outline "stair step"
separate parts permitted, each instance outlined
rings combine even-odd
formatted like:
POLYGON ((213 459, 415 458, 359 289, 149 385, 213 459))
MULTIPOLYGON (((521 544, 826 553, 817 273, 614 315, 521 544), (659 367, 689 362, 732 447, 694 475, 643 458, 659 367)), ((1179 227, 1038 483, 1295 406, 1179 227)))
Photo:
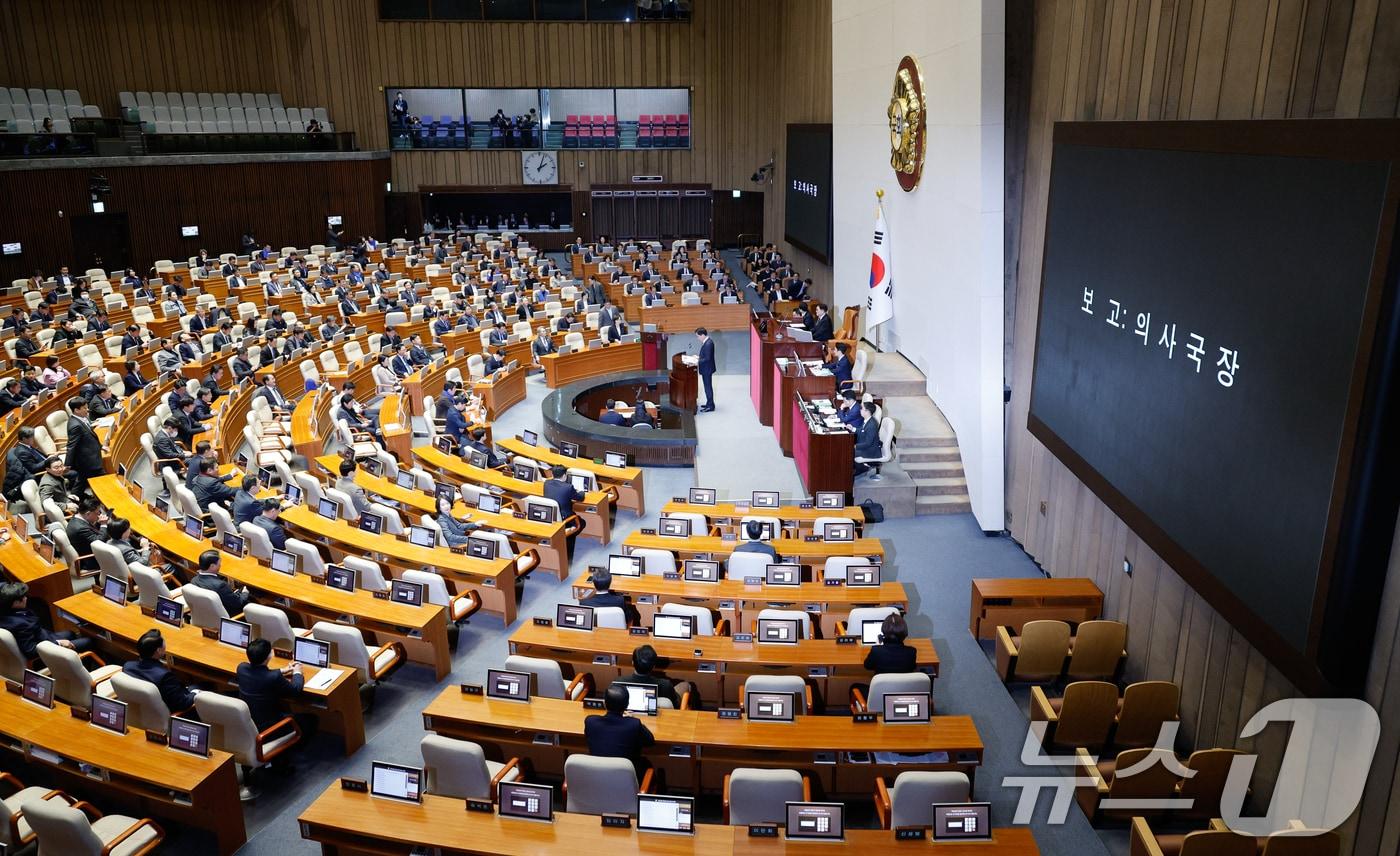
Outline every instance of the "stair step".
POLYGON ((924 382, 919 380, 872 380, 867 378, 864 384, 864 390, 879 398, 920 396, 926 394, 926 388, 924 382))
POLYGON ((948 495, 938 495, 934 496, 920 496, 915 499, 915 515, 970 513, 971 509, 970 501, 966 496, 948 495))
POLYGON ((917 447, 917 450, 900 449, 899 460, 904 464, 921 464, 927 462, 961 462, 960 452, 950 447, 945 449, 937 447, 917 447))
POLYGON ((913 478, 916 488, 916 496, 921 497, 951 495, 958 495, 967 498, 967 489, 966 478, 960 477, 934 478, 913 478))
POLYGON ((945 436, 911 436, 905 433, 900 433, 897 437, 898 447, 902 453, 911 449, 957 449, 957 437, 945 436))
POLYGON ((960 458, 954 460, 940 461, 912 462, 901 454, 899 458, 901 467, 913 477, 917 478, 916 473, 925 473, 930 477, 948 476, 960 474, 963 470, 960 458))

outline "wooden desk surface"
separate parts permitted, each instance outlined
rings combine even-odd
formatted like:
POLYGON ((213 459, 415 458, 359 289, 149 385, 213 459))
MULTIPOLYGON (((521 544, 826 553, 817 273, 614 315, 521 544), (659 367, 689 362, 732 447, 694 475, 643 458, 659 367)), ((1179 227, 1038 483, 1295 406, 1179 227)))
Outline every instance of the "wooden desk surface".
MULTIPOLYGON (((478 484, 497 486, 512 494, 521 495, 544 496, 543 483, 539 481, 527 482, 495 469, 484 469, 476 467, 454 455, 446 454, 430 446, 420 446, 413 449, 414 455, 430 466, 478 484)), ((583 505, 596 505, 608 501, 609 495, 607 490, 597 490, 586 493, 583 505)))
MULTIPOLYGON (((657 575, 634 577, 613 575, 612 590, 637 597, 648 596, 660 598, 665 602, 685 600, 709 601, 716 600, 799 603, 907 605, 908 598, 902 583, 886 581, 877 587, 826 586, 820 583, 804 583, 798 586, 746 586, 743 580, 723 579, 715 583, 699 583, 682 580, 669 580, 657 575)), ((591 593, 593 589, 590 576, 586 571, 572 582, 575 593, 591 593)))
POLYGON ((32 542, 20 538, 10 524, 6 523, 3 528, 9 539, 0 545, 0 571, 10 578, 29 585, 33 596, 50 603, 72 594, 72 579, 67 569, 61 562, 47 563, 39 555, 32 542))
POLYGON ((749 508, 741 511, 734 502, 718 502, 713 505, 694 504, 687 502, 678 502, 673 500, 666 503, 662 509, 662 514, 683 513, 696 513, 704 515, 713 522, 717 518, 740 518, 751 515, 774 516, 783 521, 793 521, 810 523, 820 517, 830 517, 847 518, 863 524, 865 521, 863 509, 859 506, 849 506, 837 509, 802 508, 796 505, 784 505, 774 509, 757 509, 749 508))
POLYGON ((565 355, 549 354, 540 357, 540 365, 544 368, 547 386, 552 389, 577 380, 620 371, 642 370, 642 342, 608 345, 601 348, 574 352, 565 355))
POLYGON ((978 578, 972 580, 973 590, 984 598, 1103 598, 1103 593, 1092 579, 1081 577, 1059 578, 1031 577, 1027 578, 978 578))
MULTIPOLYGON (((827 558, 832 557, 877 556, 883 563, 884 551, 882 542, 877 538, 860 538, 847 542, 811 541, 781 538, 767 542, 783 557, 794 556, 827 558)), ((716 536, 691 536, 683 538, 659 535, 647 535, 638 530, 628 534, 623 543, 624 548, 648 548, 687 553, 705 553, 727 556, 733 552, 734 548, 745 542, 738 540, 729 540, 716 536)))
MULTIPOLYGON (((689 744, 717 751, 764 749, 893 752, 916 754, 938 751, 975 754, 979 760, 984 747, 971 716, 933 716, 929 723, 886 726, 881 723, 855 724, 849 716, 802 716, 792 723, 720 719, 715 711, 663 710, 657 716, 642 718, 660 745, 689 744)), ((579 701, 533 697, 527 704, 463 694, 458 686, 448 687, 423 710, 426 729, 434 731, 445 725, 450 732, 454 725, 482 729, 555 734, 581 739, 586 718, 599 712, 585 709, 579 701)))
MULTIPOLYGON (((508 637, 513 651, 516 646, 544 647, 563 652, 577 652, 585 655, 616 654, 619 664, 630 663, 631 652, 640 644, 650 644, 661 657, 674 663, 715 662, 721 664, 804 667, 811 666, 830 666, 860 669, 870 648, 863 645, 838 645, 834 639, 806 639, 794 644, 735 643, 731 637, 706 636, 685 640, 633 636, 626 630, 603 628, 585 631, 546 627, 524 623, 508 637)), ((909 645, 917 651, 917 666, 931 668, 937 674, 939 660, 931 639, 909 639, 909 645)))
POLYGON ((643 475, 642 469, 635 466, 621 467, 611 467, 597 463, 592 458, 574 458, 555 452, 544 446, 533 446, 515 437, 497 438, 498 447, 533 460, 551 465, 556 464, 593 473, 600 479, 622 483, 635 481, 641 479, 643 475))

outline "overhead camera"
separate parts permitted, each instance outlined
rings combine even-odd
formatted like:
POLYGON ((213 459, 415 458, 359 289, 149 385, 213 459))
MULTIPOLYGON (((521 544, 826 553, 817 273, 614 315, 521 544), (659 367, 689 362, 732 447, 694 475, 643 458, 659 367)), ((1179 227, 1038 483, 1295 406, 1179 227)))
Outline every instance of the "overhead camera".
POLYGON ((774 169, 775 161, 773 158, 768 163, 759 167, 751 176, 750 180, 755 183, 761 183, 770 179, 774 169))

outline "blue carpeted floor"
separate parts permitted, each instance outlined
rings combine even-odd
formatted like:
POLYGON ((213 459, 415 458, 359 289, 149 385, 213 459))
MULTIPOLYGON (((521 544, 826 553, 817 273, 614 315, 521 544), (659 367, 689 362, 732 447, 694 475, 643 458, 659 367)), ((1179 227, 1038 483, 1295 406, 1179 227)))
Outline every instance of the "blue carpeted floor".
MULTIPOLYGON (((985 762, 977 774, 974 797, 992 802, 996 824, 1009 825, 1020 792, 1000 786, 1004 775, 1027 775, 1017 759, 1027 728, 1024 693, 1010 694, 997 679, 986 651, 967 630, 970 579, 989 576, 1033 576, 1040 571, 1010 539, 985 536, 969 514, 887 521, 872 527, 871 533, 883 540, 895 575, 911 591, 911 629, 914 635, 933 638, 943 666, 934 690, 937 712, 972 714, 986 747, 985 762)), ((380 687, 374 710, 367 716, 368 744, 353 757, 343 758, 333 740, 320 738, 298 754, 295 775, 268 780, 258 801, 245 807, 250 838, 242 853, 286 856, 317 853, 316 846, 300 838, 295 816, 341 774, 367 776, 370 760, 420 763, 418 744, 424 734, 420 709, 446 685, 483 679, 485 670, 506 657, 508 630, 495 618, 476 618, 463 629, 451 676, 438 683, 427 669, 406 666, 380 687)), ((790 477, 791 464, 762 443, 730 443, 723 450, 728 467, 701 472, 701 478, 724 479, 724 489, 739 492, 762 486, 765 472, 773 479, 790 477)), ((757 433, 757 420, 747 396, 747 350, 740 334, 728 334, 720 341, 726 396, 719 401, 725 422, 757 433)), ((1034 825, 1042 853, 1093 856, 1111 851, 1073 806, 1064 825, 1051 827, 1042 823, 1051 802, 1042 795, 1034 825)), ((645 476, 650 512, 648 522, 622 511, 613 528, 614 544, 644 523, 654 521, 660 503, 697 482, 695 472, 688 469, 648 469, 645 476)), ((537 574, 526 583, 521 622, 535 615, 553 615, 554 604, 568 597, 567 583, 537 574)), ((539 405, 546 391, 541 380, 531 380, 527 400, 505 412, 496 429, 504 437, 525 428, 540 428, 539 405)), ((601 563, 610 548, 581 540, 572 567, 601 563)), ((194 852, 195 842, 177 835, 165 852, 194 852)), ((1113 834, 1112 853, 1127 853, 1120 835, 1113 834)), ((744 281, 735 256, 730 258, 731 268, 744 281)), ((672 346, 684 349, 686 340, 676 336, 672 346)), ((853 813, 858 818, 868 818, 868 808, 853 813)))

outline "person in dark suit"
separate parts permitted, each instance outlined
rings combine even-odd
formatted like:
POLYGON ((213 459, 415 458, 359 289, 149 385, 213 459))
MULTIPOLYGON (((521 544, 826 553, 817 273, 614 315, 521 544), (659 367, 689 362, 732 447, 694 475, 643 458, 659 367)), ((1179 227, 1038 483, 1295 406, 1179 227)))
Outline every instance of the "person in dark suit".
POLYGON ((816 312, 810 327, 811 336, 814 341, 825 343, 834 336, 832 320, 829 314, 827 305, 819 302, 816 306, 816 312))
POLYGON ((490 332, 488 344, 492 346, 502 346, 506 344, 509 336, 504 321, 497 321, 490 332))
POLYGON ((125 663, 122 668, 124 674, 152 683, 157 687, 162 700, 170 711, 188 718, 194 718, 193 703, 199 690, 186 686, 164 663, 166 652, 163 636, 157 628, 145 632, 139 639, 136 647, 138 658, 125 663))
POLYGON ((830 362, 824 364, 825 368, 830 371, 835 378, 839 389, 842 384, 849 383, 852 379, 852 364, 849 354, 849 346, 843 342, 836 344, 837 358, 830 362))
POLYGON ((195 399, 186 395, 181 394, 172 417, 177 423, 177 437, 187 447, 193 444, 195 436, 208 430, 208 426, 199 423, 195 417, 195 399))
POLYGON ((431 333, 435 341, 452 330, 452 322, 445 313, 434 320, 431 327, 431 333))
POLYGON ((6 380, 4 387, 0 391, 0 417, 14 410, 20 408, 29 397, 22 393, 19 377, 13 377, 6 380))
POLYGON ((161 429, 153 436, 152 449, 156 456, 160 467, 171 466, 178 472, 183 470, 188 453, 186 448, 181 447, 177 439, 179 427, 179 421, 173 417, 168 417, 164 422, 161 429))
POLYGON ((280 550, 285 550, 287 537, 284 527, 278 521, 281 508, 280 501, 272 497, 261 502, 261 513, 252 519, 252 523, 266 533, 273 548, 280 550))
POLYGON ((640 720, 625 715, 628 702, 628 691, 623 687, 614 685, 609 687, 603 696, 607 713, 601 716, 595 715, 585 718, 585 733, 589 754, 594 756, 625 758, 632 762, 637 771, 638 781, 642 778, 647 765, 642 756, 642 751, 656 743, 653 734, 640 720))
POLYGON ((443 539, 450 547, 457 547, 467 545, 470 532, 480 528, 481 524, 473 522, 457 520, 451 513, 451 503, 446 500, 438 500, 435 520, 440 528, 443 539))
MULTIPOLYGON (((248 662, 238 665, 236 677, 239 698, 247 705, 251 718, 259 731, 265 731, 284 718, 283 700, 296 695, 302 690, 304 683, 301 663, 295 661, 279 671, 266 666, 273 648, 267 639, 257 639, 250 642, 246 650, 248 662)), ((302 717, 293 717, 300 728, 304 725, 302 717)), ((303 726, 303 736, 308 730, 303 726)))
POLYGON ((625 426, 627 422, 626 417, 620 412, 617 409, 618 402, 609 398, 606 405, 607 408, 598 420, 603 424, 621 426, 625 426))
POLYGON ((548 327, 542 327, 538 330, 537 335, 532 343, 532 352, 537 361, 539 357, 548 354, 557 353, 558 350, 549 331, 548 327))
POLYGON ((221 555, 216 549, 202 552, 198 561, 199 571, 190 582, 194 585, 212 591, 218 596, 227 613, 231 616, 241 613, 251 595, 246 588, 235 590, 226 578, 221 576, 221 555))
POLYGON ((74 397, 69 405, 70 415, 67 426, 68 440, 64 463, 75 471, 80 489, 86 492, 88 479, 105 474, 101 443, 88 421, 88 403, 79 397, 74 397))
POLYGON ((694 332, 701 342, 697 368, 702 380, 706 399, 705 405, 699 408, 700 412, 713 412, 715 408, 712 380, 716 369, 714 343, 710 338, 706 329, 702 327, 694 332))
POLYGON ((249 475, 243 477, 239 489, 234 496, 231 514, 235 525, 247 522, 252 523, 262 510, 262 502, 253 495, 258 483, 257 475, 249 475))
POLYGON ((444 432, 453 439, 454 443, 460 448, 467 443, 468 422, 465 416, 466 399, 454 399, 451 408, 447 412, 444 432))
POLYGON ((854 391, 847 390, 842 393, 838 408, 838 415, 844 424, 854 429, 858 429, 863 419, 859 400, 854 391))
MULTIPOLYGON (((879 426, 874 417, 876 405, 872 402, 861 402, 862 423, 857 430, 854 452, 854 457, 873 458, 879 458, 882 454, 882 445, 879 435, 879 426)), ((861 463, 855 463, 855 474, 859 475, 869 469, 868 465, 861 463)))
POLYGON ((236 490, 228 486, 217 477, 218 461, 203 457, 198 464, 198 472, 190 486, 200 509, 207 512, 210 504, 217 504, 226 508, 229 507, 236 494, 236 490))
POLYGON ((659 656, 650 644, 644 644, 634 649, 632 656, 634 670, 632 674, 619 678, 619 682, 635 684, 648 684, 656 687, 658 699, 669 699, 674 707, 679 707, 680 701, 673 682, 668 678, 653 673, 659 656))
POLYGON ((466 445, 466 449, 474 449, 483 453, 487 456, 487 466, 492 469, 504 465, 505 459, 494 451, 485 441, 486 432, 484 428, 478 427, 471 430, 470 439, 466 445))
POLYGON ((506 363, 506 358, 504 348, 498 347, 486 355, 483 367, 483 371, 487 376, 505 367, 506 363))
MULTIPOLYGON (((557 464, 551 467, 551 478, 544 481, 542 488, 545 497, 552 500, 558 505, 561 518, 566 518, 573 513, 573 503, 584 501, 585 495, 576 489, 567 476, 567 467, 557 464)), ((566 537, 567 543, 567 554, 572 555, 578 533, 576 531, 566 537)))
POLYGON ((98 388, 97 392, 89 401, 89 413, 92 418, 99 419, 113 414, 119 411, 121 407, 121 403, 115 396, 110 388, 104 385, 98 388))
POLYGON ((760 540, 763 534, 763 522, 751 520, 744 523, 744 531, 748 540, 734 548, 733 552, 750 552, 767 554, 775 563, 779 561, 779 555, 774 547, 764 541, 760 540))
POLYGON ((22 501, 21 487, 26 480, 35 479, 42 475, 47 467, 47 457, 33 445, 34 439, 34 429, 30 426, 23 426, 19 429, 18 442, 6 453, 5 462, 6 466, 3 483, 3 494, 8 501, 17 502, 22 501))
POLYGON ((286 396, 281 393, 276 384, 276 378, 274 374, 270 373, 261 377, 260 387, 254 397, 266 399, 269 405, 275 410, 290 411, 290 404, 286 396))
POLYGON ((16 342, 16 355, 18 359, 25 360, 29 359, 40 350, 39 343, 35 340, 33 330, 29 327, 22 327, 19 331, 18 338, 16 342))
POLYGON ((389 362, 389 366, 394 375, 401 379, 407 376, 413 372, 414 366, 407 346, 400 346, 397 352, 389 362))
POLYGON ((34 612, 28 608, 29 585, 21 582, 8 582, 0 585, 0 628, 9 631, 14 637, 22 657, 26 660, 33 660, 37 655, 38 642, 47 641, 80 652, 88 650, 92 644, 91 640, 66 631, 55 632, 44 626, 34 612))
POLYGON ((197 339, 192 334, 181 334, 181 342, 177 349, 177 352, 183 362, 195 362, 200 360, 203 355, 203 351, 197 339))
POLYGON ((432 362, 427 350, 423 345, 420 334, 415 333, 408 338, 408 355, 414 367, 422 367, 432 362))
POLYGON ((125 396, 131 395, 147 386, 149 382, 140 371, 137 362, 133 360, 126 360, 125 365, 125 373, 123 377, 123 387, 125 396))
POLYGON ((870 649, 864 661, 864 667, 874 674, 899 673, 908 673, 916 671, 916 650, 911 646, 904 644, 908 634, 906 619, 896 611, 883 620, 881 628, 881 642, 870 649))
POLYGON ((145 343, 142 337, 142 329, 136 325, 124 331, 120 346, 122 354, 132 348, 142 348, 145 343))
POLYGON ((98 527, 105 522, 100 504, 93 497, 84 497, 78 506, 75 514, 69 518, 64 527, 64 531, 75 552, 80 556, 87 556, 80 563, 80 568, 85 571, 93 571, 99 569, 96 560, 92 555, 92 545, 94 541, 103 540, 103 533, 98 527))

